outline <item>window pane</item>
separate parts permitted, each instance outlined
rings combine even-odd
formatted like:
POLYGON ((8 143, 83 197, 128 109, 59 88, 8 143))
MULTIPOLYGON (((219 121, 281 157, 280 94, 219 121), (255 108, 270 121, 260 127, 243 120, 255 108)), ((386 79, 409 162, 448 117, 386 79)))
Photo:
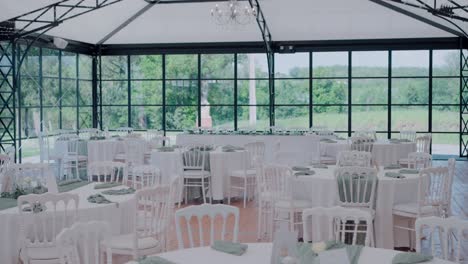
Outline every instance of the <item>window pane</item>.
POLYGON ((88 81, 79 81, 79 105, 82 106, 86 105, 88 106, 92 106, 92 82, 88 81))
POLYGON ((40 120, 40 109, 38 108, 24 108, 21 110, 22 134, 22 138, 34 137, 37 135, 35 131, 40 131, 40 125, 38 121, 40 120))
POLYGON ((433 50, 433 76, 460 76, 460 50, 433 50))
POLYGON ((312 54, 313 58, 313 68, 312 75, 315 79, 315 77, 348 77, 348 52, 315 52, 312 54))
POLYGON ((432 127, 433 131, 438 132, 459 132, 460 117, 459 106, 433 106, 432 119, 432 127))
POLYGON ((162 106, 132 106, 132 127, 135 129, 162 129, 162 106))
POLYGON ((79 127, 80 129, 85 128, 92 128, 92 108, 88 107, 80 107, 79 112, 79 127))
POLYGON ((238 91, 238 104, 253 105, 259 104, 268 105, 269 103, 269 86, 268 88, 269 80, 240 80, 237 85, 238 91), (252 95, 250 95, 250 91, 252 91, 252 95))
MULTIPOLYGON (((38 77, 40 68, 39 65, 39 48, 33 47, 31 47, 24 59, 21 68, 21 74, 22 76, 31 77, 38 77)), ((21 51, 23 55, 26 48, 25 46, 21 46, 21 51)))
POLYGON ((84 79, 91 80, 92 78, 92 59, 90 56, 79 54, 79 77, 80 79, 84 79))
POLYGON ((220 78, 234 78, 234 54, 202 54, 201 57, 201 78, 205 79, 220 78))
POLYGON ((237 111, 238 119, 238 128, 254 127, 258 130, 264 130, 269 128, 269 106, 240 106, 237 111))
POLYGON ((101 66, 102 74, 101 78, 103 79, 114 80, 124 80, 128 79, 128 77, 127 56, 102 56, 101 59, 101 66))
POLYGON ((127 81, 102 81, 102 104, 107 105, 127 105, 128 103, 128 88, 127 81))
POLYGON ((137 56, 131 56, 131 79, 162 79, 162 55, 139 55, 137 56))
POLYGON ((460 85, 459 78, 433 78, 433 104, 459 104, 460 100, 460 85))
POLYGON ((43 101, 43 105, 46 106, 53 106, 58 107, 59 105, 59 100, 61 100, 59 93, 59 79, 53 78, 44 78, 43 81, 43 86, 42 90, 43 96, 42 94, 43 101))
POLYGON ((314 104, 348 104, 348 80, 332 79, 325 79, 323 80, 313 80, 313 88, 312 86, 313 94, 313 100, 314 104))
POLYGON ((459 156, 459 145, 460 143, 458 134, 432 134, 432 152, 433 154, 437 154, 454 155, 459 156))
POLYGON ((193 128, 197 126, 197 106, 167 106, 166 109, 166 130, 180 130, 189 129, 193 128))
POLYGON ((151 104, 153 105, 158 104, 162 104, 162 81, 131 81, 131 100, 133 105, 147 105, 151 104))
POLYGON ((288 79, 286 80, 275 80, 275 104, 309 104, 309 80, 294 80, 288 79))
POLYGON ((128 125, 128 110, 126 106, 122 107, 116 106, 103 106, 102 109, 102 115, 103 127, 106 128, 111 129, 115 129, 121 127, 127 127, 128 125))
POLYGON ((392 51, 392 76, 428 76, 429 72, 429 51, 425 50, 419 51, 392 51))
POLYGON ((352 79, 352 104, 386 104, 388 96, 388 80, 384 79, 352 79))
POLYGON ((313 106, 313 126, 324 126, 331 130, 336 131, 348 131, 348 108, 345 106, 313 106))
POLYGON ((428 104, 429 92, 429 80, 424 78, 425 79, 414 79, 408 78, 406 79, 392 79, 392 104, 428 104))
POLYGON ((74 80, 62 80, 62 105, 65 106, 76 106, 77 104, 76 91, 76 81, 74 80))
POLYGON ((309 128, 309 106, 275 106, 275 125, 286 128, 309 128))
POLYGON ((293 54, 275 54, 275 78, 309 78, 309 53, 295 53, 293 54))
MULTIPOLYGON (((59 108, 53 107, 44 107, 43 110, 43 127, 47 127, 49 131, 53 131, 57 129, 59 129, 59 108)), ((41 125, 37 124, 37 128, 41 125)), ((35 121, 33 122, 38 122, 39 120, 35 121)))
POLYGON ((62 63, 62 77, 65 78, 76 78, 76 58, 77 58, 76 54, 67 52, 63 52, 61 57, 62 63))
POLYGON ((410 130, 423 131, 421 132, 428 131, 428 106, 392 106, 392 131, 410 130))
POLYGON ((201 102, 202 105, 210 104, 212 105, 221 104, 225 104, 234 105, 234 81, 222 80, 206 80, 201 83, 202 87, 201 102))
POLYGON ((375 51, 369 52, 352 52, 352 77, 383 77, 388 76, 388 51, 375 51))
POLYGON ((44 49, 42 51, 42 64, 43 76, 50 77, 58 77, 59 75, 59 51, 56 50, 44 49))
POLYGON ((76 115, 76 108, 74 107, 63 107, 62 110, 62 129, 76 129, 76 120, 77 116, 76 115))
POLYGON ((268 65, 267 58, 266 54, 238 54, 237 60, 238 66, 237 73, 239 78, 268 78, 268 65))
POLYGON ((194 80, 174 80, 166 82, 166 104, 171 105, 198 105, 198 81, 194 80))
POLYGON ((201 127, 206 127, 221 128, 219 127, 234 129, 234 106, 202 106, 201 109, 201 127))
POLYGON ((21 106, 39 106, 40 104, 40 99, 39 92, 40 88, 39 83, 39 79, 35 78, 22 77, 21 80, 21 95, 19 99, 21 100, 21 106))
POLYGON ((198 79, 198 60, 197 55, 166 55, 166 78, 171 79, 198 79))
POLYGON ((352 131, 361 130, 365 130, 386 131, 387 127, 388 114, 387 107, 383 106, 352 106, 352 131))

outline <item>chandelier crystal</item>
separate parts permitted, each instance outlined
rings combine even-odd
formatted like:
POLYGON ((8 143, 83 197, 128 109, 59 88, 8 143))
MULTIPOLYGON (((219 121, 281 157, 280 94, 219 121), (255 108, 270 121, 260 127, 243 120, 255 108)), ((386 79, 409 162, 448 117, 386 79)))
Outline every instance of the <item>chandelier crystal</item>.
POLYGON ((216 4, 214 8, 211 11, 211 16, 216 24, 225 26, 228 25, 245 25, 250 23, 254 20, 257 15, 256 9, 248 4, 243 6, 236 0, 230 0, 223 5, 216 4))

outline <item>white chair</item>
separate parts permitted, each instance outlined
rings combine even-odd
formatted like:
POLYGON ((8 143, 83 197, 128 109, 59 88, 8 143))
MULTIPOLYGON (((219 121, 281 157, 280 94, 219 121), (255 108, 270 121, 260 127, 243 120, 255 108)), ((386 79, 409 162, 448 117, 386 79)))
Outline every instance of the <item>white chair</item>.
POLYGON ((148 147, 147 143, 143 140, 134 138, 126 138, 124 141, 124 152, 118 154, 114 157, 114 161, 122 162, 126 163, 127 167, 130 168, 133 166, 142 165, 144 164, 144 156, 146 151, 146 147, 148 147))
POLYGON ((432 167, 432 157, 433 156, 428 153, 420 152, 413 152, 408 154, 408 168, 418 169, 422 169, 432 167))
POLYGON ((262 159, 256 159, 256 181, 257 185, 256 196, 258 206, 257 221, 257 238, 259 241, 265 238, 265 240, 269 240, 269 238, 272 238, 272 233, 269 232, 274 228, 271 227, 272 223, 273 212, 272 205, 272 195, 267 191, 267 187, 264 175, 264 164, 262 159))
POLYGON ((20 231, 19 235, 21 248, 20 253, 20 257, 24 264, 35 263, 58 263, 60 255, 57 245, 56 237, 61 230, 70 226, 77 220, 77 211, 79 203, 79 196, 76 194, 64 193, 58 194, 47 193, 39 195, 34 194, 19 196, 18 201, 20 231), (29 207, 29 211, 25 210, 29 207))
POLYGON ((416 146, 417 150, 415 151, 419 152, 430 153, 430 152, 432 137, 430 134, 425 134, 427 135, 424 135, 416 137, 416 146))
POLYGON ((264 190, 270 195, 270 203, 273 209, 273 220, 271 234, 273 234, 276 224, 280 222, 285 222, 289 224, 290 230, 295 230, 298 225, 299 227, 302 223, 300 216, 303 209, 310 207, 310 201, 294 199, 293 194, 292 181, 294 176, 292 171, 288 166, 274 165, 266 165, 263 169, 264 190))
POLYGON ((164 131, 157 129, 150 129, 146 131, 146 136, 145 134, 146 140, 148 140, 149 141, 154 138, 164 136, 164 131))
POLYGON ((393 215, 409 219, 409 226, 394 225, 395 229, 407 230, 409 237, 409 245, 411 249, 413 247, 412 238, 412 232, 415 231, 411 224, 418 218, 429 216, 441 216, 444 205, 450 203, 448 195, 450 193, 449 189, 451 188, 450 184, 449 171, 447 167, 438 167, 436 168, 428 168, 420 171, 418 181, 418 191, 417 202, 413 203, 396 204, 393 208, 393 215))
POLYGON ((338 167, 352 166, 365 167, 371 167, 371 163, 372 157, 371 153, 367 152, 359 151, 342 151, 338 153, 337 164, 338 167))
POLYGON ((124 175, 122 180, 124 184, 126 184, 125 179, 126 164, 120 162, 104 161, 99 162, 95 162, 91 163, 88 167, 88 181, 107 182, 120 182, 120 175, 124 175))
POLYGON ((377 140, 377 136, 376 131, 372 130, 359 130, 354 132, 353 137, 365 137, 373 139, 374 141, 377 140))
POLYGON ((181 221, 183 218, 188 231, 188 245, 191 249, 196 246, 194 239, 194 228, 191 221, 193 217, 195 218, 199 227, 198 229, 199 245, 201 247, 205 246, 203 227, 203 218, 208 217, 209 219, 209 238, 208 245, 213 245, 216 235, 214 230, 222 232, 217 240, 228 240, 227 234, 229 234, 228 219, 230 215, 234 215, 234 224, 232 230, 232 242, 238 242, 239 222, 239 209, 233 206, 218 204, 214 205, 210 204, 204 204, 196 206, 191 206, 175 211, 176 227, 176 232, 178 241, 179 249, 184 249, 184 238, 182 235, 182 226, 181 221), (220 215, 222 219, 222 228, 215 228, 215 219, 220 215))
POLYGON ((334 138, 336 137, 333 131, 329 130, 318 130, 320 131, 316 131, 316 134, 321 137, 324 138, 334 138))
POLYGON ((187 188, 200 188, 202 192, 203 203, 206 203, 207 197, 207 192, 210 191, 209 198, 211 202, 212 196, 211 179, 211 175, 209 171, 207 171, 205 166, 206 162, 209 157, 207 150, 208 146, 202 145, 197 146, 190 146, 183 150, 182 157, 182 162, 184 185, 185 199, 185 203, 189 202, 188 201, 188 192, 187 188))
POLYGON ((364 136, 355 136, 351 137, 351 150, 368 152, 372 153, 373 147, 373 145, 375 141, 373 138, 364 136))
POLYGON ((409 140, 411 142, 415 142, 416 138, 416 131, 406 130, 407 131, 402 130, 399 134, 399 138, 403 140, 409 140))
POLYGON ((74 224, 69 228, 64 228, 56 238, 59 251, 60 263, 63 264, 112 264, 112 251, 109 247, 102 251, 102 245, 108 243, 112 233, 111 232, 110 226, 107 222, 99 221, 92 221, 88 222, 79 222, 74 224), (103 257, 105 252, 106 258, 103 257))
POLYGON ((95 128, 84 128, 86 129, 81 129, 77 132, 79 132, 79 137, 83 139, 89 139, 94 136, 98 136, 102 133, 101 132, 99 129, 95 128))
POLYGON ((416 252, 424 253, 421 244, 426 241, 430 241, 430 255, 442 259, 459 263, 465 263, 462 259, 462 255, 464 251, 463 242, 468 232, 468 221, 459 219, 455 217, 445 218, 435 217, 426 217, 418 218, 415 223, 416 235, 416 252))
POLYGON ((125 136, 129 134, 132 134, 134 130, 133 128, 129 127, 120 127, 115 130, 117 135, 121 136, 125 136))
POLYGON ((369 212, 352 208, 337 207, 328 208, 318 207, 306 209, 302 212, 303 230, 303 238, 305 242, 315 242, 332 240, 354 245, 362 243, 365 246, 371 246, 371 242, 373 235, 373 230, 371 227, 373 219, 369 212), (327 226, 324 231, 323 228, 320 224, 314 224, 313 221, 324 217, 327 219, 327 226), (314 240, 310 233, 319 234, 315 238, 314 240), (321 236, 326 236, 325 238, 321 236))
POLYGON ((452 216, 452 210, 451 206, 452 202, 452 194, 453 184, 453 180, 455 176, 456 165, 456 161, 454 158, 450 158, 448 161, 449 178, 448 182, 449 181, 448 185, 449 185, 446 202, 448 203, 444 205, 443 212, 443 216, 447 217, 452 216))
POLYGON ((50 141, 50 137, 52 137, 45 131, 43 132, 38 132, 37 137, 39 146, 40 154, 40 162, 43 163, 45 162, 49 164, 54 164, 55 166, 58 157, 56 157, 51 149, 50 141))
POLYGON ((150 165, 141 165, 133 168, 132 173, 132 184, 134 189, 140 189, 146 187, 150 187, 161 183, 161 176, 160 171, 157 167, 150 165))
POLYGON ((157 186, 139 190, 135 193, 135 207, 134 224, 132 233, 113 236, 106 245, 111 248, 113 254, 124 255, 131 255, 136 261, 139 257, 159 253, 165 248, 166 230, 169 225, 169 221, 168 216, 171 214, 168 212, 169 206, 170 186, 157 186))
POLYGON ((88 159, 86 155, 82 155, 79 150, 79 140, 69 140, 68 143, 68 149, 66 154, 62 160, 62 167, 61 171, 65 172, 65 180, 69 180, 73 178, 78 179, 80 178, 80 169, 87 169, 87 161, 88 159), (75 171, 76 177, 73 176, 73 170, 75 171))

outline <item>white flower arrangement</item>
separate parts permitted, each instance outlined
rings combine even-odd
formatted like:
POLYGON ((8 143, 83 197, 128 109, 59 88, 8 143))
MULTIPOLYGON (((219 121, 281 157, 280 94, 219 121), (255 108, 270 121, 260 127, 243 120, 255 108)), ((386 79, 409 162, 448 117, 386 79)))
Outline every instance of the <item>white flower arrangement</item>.
POLYGON ((317 243, 312 243, 311 247, 312 251, 316 253, 317 254, 318 254, 326 250, 327 248, 327 244, 324 242, 315 242, 317 243))

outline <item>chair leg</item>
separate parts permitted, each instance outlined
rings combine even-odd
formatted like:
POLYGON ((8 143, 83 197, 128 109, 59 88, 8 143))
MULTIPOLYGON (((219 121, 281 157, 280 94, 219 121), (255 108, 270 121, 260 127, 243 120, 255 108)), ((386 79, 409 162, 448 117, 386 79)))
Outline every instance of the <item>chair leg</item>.
POLYGON ((246 208, 247 188, 247 179, 248 178, 244 177, 244 184, 243 188, 244 186, 243 193, 243 208, 246 208))
POLYGON ((232 177, 229 177, 229 185, 228 200, 228 205, 232 204, 231 203, 232 187, 232 177))
POLYGON ((259 200, 259 206, 257 218, 257 240, 259 240, 261 239, 262 223, 262 217, 263 211, 262 209, 263 205, 261 200, 259 200))

